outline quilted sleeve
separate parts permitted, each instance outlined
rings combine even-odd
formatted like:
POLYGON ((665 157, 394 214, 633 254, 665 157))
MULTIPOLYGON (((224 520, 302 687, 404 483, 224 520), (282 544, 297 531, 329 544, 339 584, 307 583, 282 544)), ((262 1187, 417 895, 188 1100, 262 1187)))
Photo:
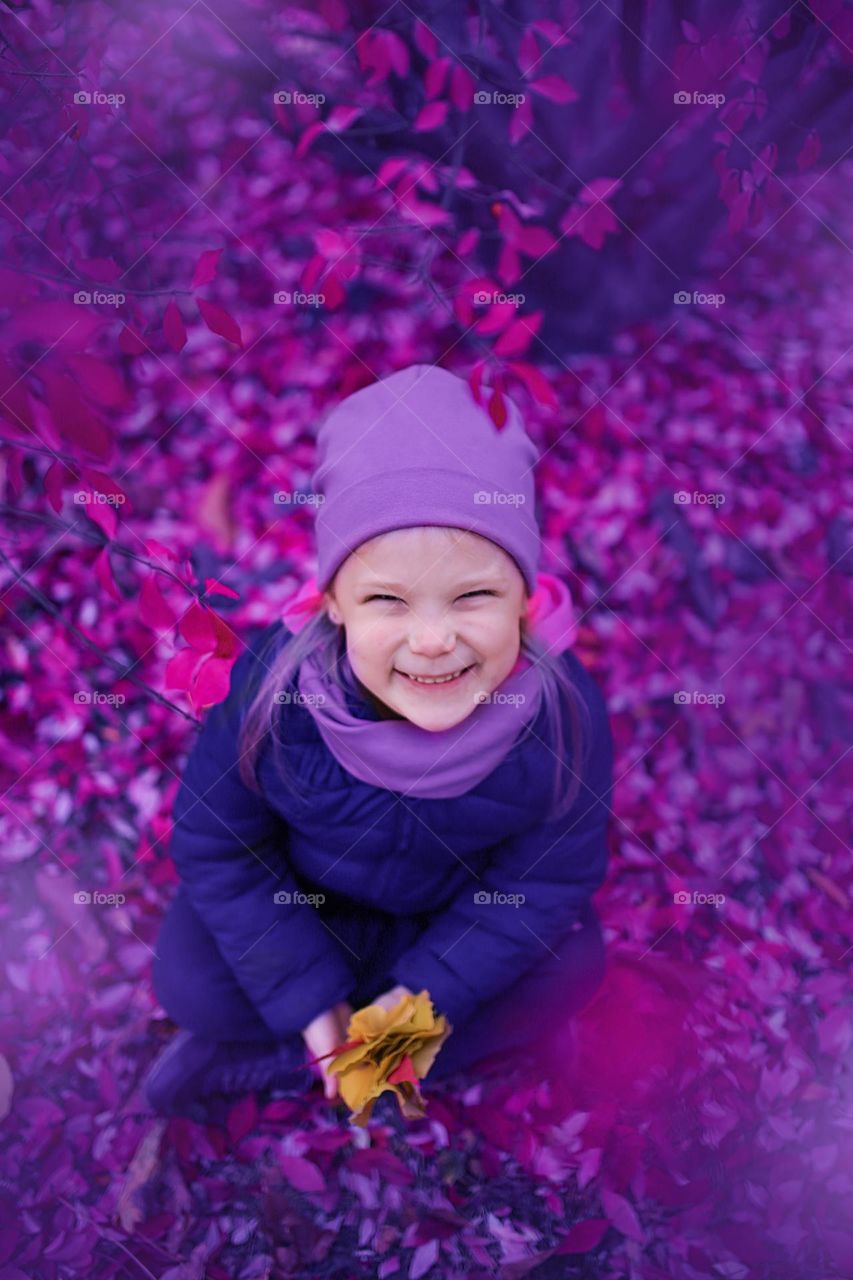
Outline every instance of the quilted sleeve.
POLYGON ((283 818, 240 780, 237 764, 237 738, 240 711, 248 702, 250 678, 259 674, 260 653, 271 653, 267 643, 277 628, 288 634, 279 622, 261 630, 232 666, 230 692, 225 701, 209 709, 188 757, 174 805, 170 852, 193 906, 209 930, 241 987, 277 1038, 302 1030, 315 1016, 348 997, 356 982, 344 948, 323 924, 315 908, 301 895, 287 860, 287 826, 283 818))

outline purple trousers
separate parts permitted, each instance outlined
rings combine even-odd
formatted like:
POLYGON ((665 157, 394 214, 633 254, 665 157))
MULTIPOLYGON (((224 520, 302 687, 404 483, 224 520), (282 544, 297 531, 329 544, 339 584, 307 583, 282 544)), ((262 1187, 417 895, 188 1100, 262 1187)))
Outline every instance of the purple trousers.
MULTIPOLYGON (((520 977, 510 988, 480 1008, 447 1039, 430 1071, 430 1080, 449 1076, 493 1055, 508 1055, 530 1048, 558 1061, 562 1036, 572 1015, 589 1002, 604 977, 605 950, 597 913, 589 902, 578 927, 569 931, 551 950, 543 949, 543 960, 520 977)), ((159 1002, 175 1023, 207 1039, 273 1041, 272 1033, 238 983, 181 885, 165 916, 158 940, 151 978, 159 1002)), ((348 1000, 356 1009, 396 984, 388 973, 398 955, 408 948, 426 924, 425 917, 393 917, 374 911, 354 911, 351 904, 327 917, 336 935, 366 959, 348 1000)))

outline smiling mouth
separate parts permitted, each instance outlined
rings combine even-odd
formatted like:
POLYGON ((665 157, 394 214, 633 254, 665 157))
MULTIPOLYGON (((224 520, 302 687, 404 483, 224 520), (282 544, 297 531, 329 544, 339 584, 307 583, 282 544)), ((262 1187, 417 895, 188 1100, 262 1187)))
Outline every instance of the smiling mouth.
POLYGON ((396 669, 394 670, 411 684, 421 688, 431 688, 448 686, 459 683, 466 673, 472 670, 476 664, 472 664, 442 677, 417 677, 396 669))

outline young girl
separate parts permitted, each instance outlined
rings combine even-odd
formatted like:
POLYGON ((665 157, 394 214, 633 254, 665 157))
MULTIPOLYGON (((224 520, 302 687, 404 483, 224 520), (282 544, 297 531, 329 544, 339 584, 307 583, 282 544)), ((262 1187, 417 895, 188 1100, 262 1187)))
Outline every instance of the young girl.
POLYGON ((166 1112, 196 1109, 199 1097, 277 1084, 308 1088, 315 1070, 332 1099, 337 1078, 311 1062, 344 1041, 352 1010, 424 990, 453 1027, 427 1078, 436 1080, 488 1058, 534 1049, 556 1064, 569 1041, 569 1015, 587 1002, 604 976, 603 943, 591 896, 604 879, 613 747, 603 694, 569 646, 575 631, 568 591, 555 577, 537 572, 541 538, 533 515, 535 450, 513 402, 499 431, 464 380, 441 368, 416 364, 349 396, 334 408, 319 428, 315 477, 317 572, 274 623, 256 632, 233 668, 229 697, 210 709, 188 759, 175 804, 171 851, 181 882, 162 927, 152 976, 157 998, 180 1029, 146 1076, 145 1091, 153 1107, 166 1112))

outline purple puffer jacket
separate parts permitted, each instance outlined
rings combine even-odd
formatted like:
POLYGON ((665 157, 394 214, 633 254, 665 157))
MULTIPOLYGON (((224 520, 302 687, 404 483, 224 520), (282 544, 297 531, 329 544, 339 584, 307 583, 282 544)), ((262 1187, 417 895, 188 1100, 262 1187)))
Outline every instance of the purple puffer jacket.
MULTIPOLYGON (((261 757, 262 798, 244 786, 237 769, 238 717, 278 646, 287 643, 291 634, 280 620, 253 632, 233 668, 229 698, 209 710, 187 760, 173 810, 174 826, 170 851, 190 899, 244 991, 277 1037, 301 1030, 320 1013, 364 988, 366 974, 375 993, 397 983, 429 992, 436 1008, 459 1027, 484 1003, 503 992, 570 930, 605 877, 613 765, 613 742, 604 699, 597 683, 570 649, 561 656, 587 710, 582 717, 589 753, 581 774, 584 783, 572 810, 556 823, 545 819, 553 785, 556 758, 545 740, 544 705, 529 734, 476 789, 451 800, 408 797, 362 782, 343 770, 326 746, 307 707, 295 700, 283 703, 279 730, 289 766, 298 780, 292 791, 276 776, 269 741, 261 757)), ((376 712, 362 700, 349 702, 356 715, 375 720, 376 712)))

